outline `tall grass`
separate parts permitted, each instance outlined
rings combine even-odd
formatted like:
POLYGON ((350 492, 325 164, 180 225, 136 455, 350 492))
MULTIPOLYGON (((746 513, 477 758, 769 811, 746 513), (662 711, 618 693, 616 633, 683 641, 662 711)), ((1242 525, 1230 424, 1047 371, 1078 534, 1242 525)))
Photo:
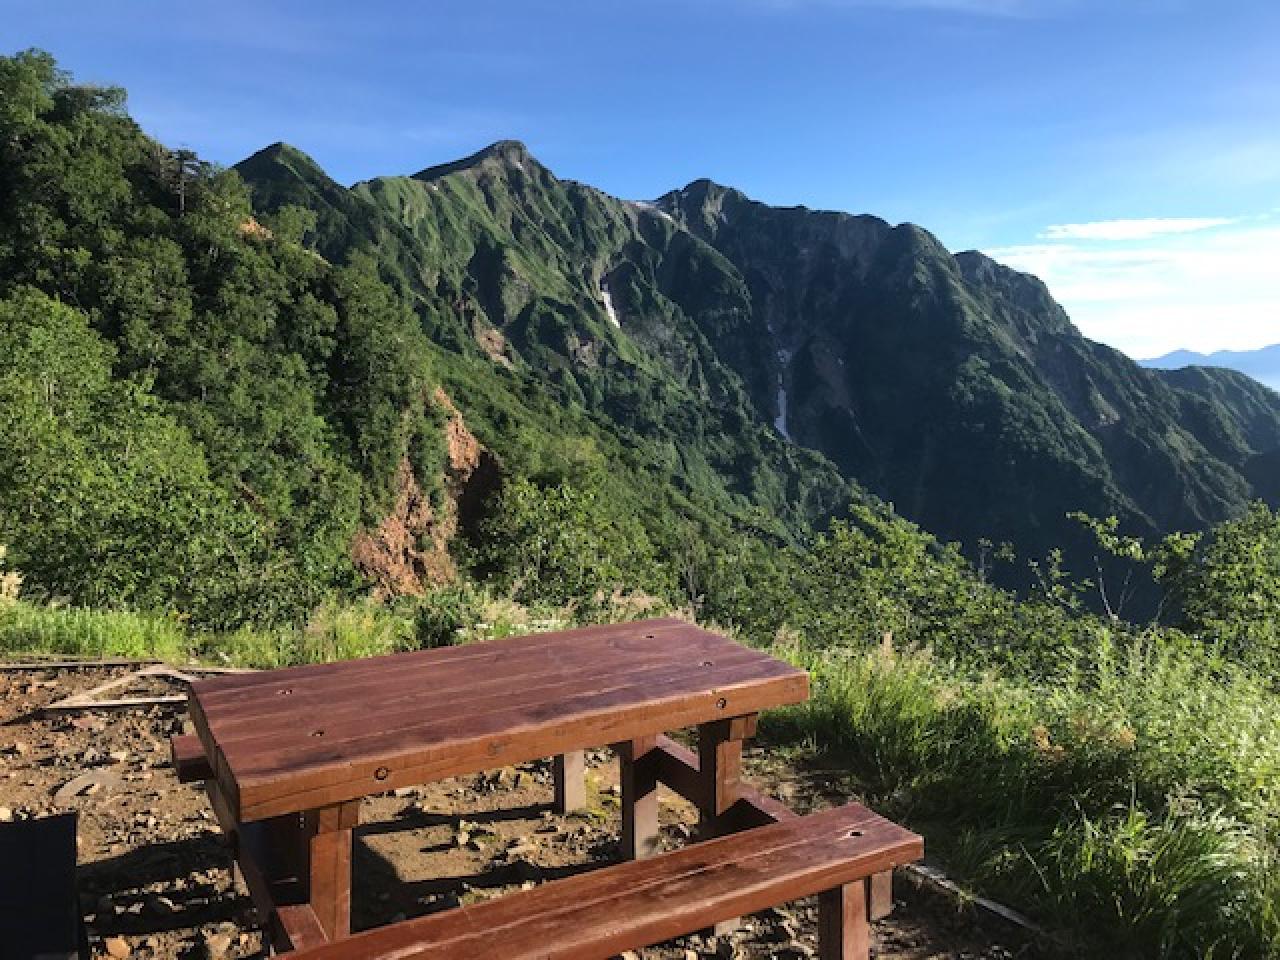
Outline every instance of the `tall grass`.
POLYGON ((970 881, 1029 910, 1054 927, 1080 932, 1083 947, 1106 948, 1111 956, 1270 956, 1280 943, 1280 883, 1272 870, 1277 858, 1274 825, 1280 817, 1280 698, 1259 678, 1174 639, 1139 641, 1123 647, 1104 642, 1077 655, 1058 676, 1045 679, 970 670, 919 652, 870 651, 798 655, 815 676, 814 698, 786 719, 796 733, 841 757, 873 805, 922 829, 934 854, 970 881))
POLYGON ((54 608, 20 602, 0 606, 0 651, 7 654, 30 653, 129 658, 152 658, 179 661, 189 658, 194 650, 191 637, 179 622, 159 615, 66 608, 54 608))
MULTIPOLYGON (((568 626, 581 619, 577 607, 532 610, 488 590, 461 586, 444 588, 426 596, 391 605, 366 600, 320 605, 303 626, 248 628, 222 633, 193 630, 180 618, 156 614, 49 606, 12 599, 0 604, 0 655, 55 654, 79 657, 119 657, 173 661, 204 660, 214 663, 267 669, 309 663, 361 658, 425 647, 458 644, 568 626)), ((650 609, 629 595, 590 608, 596 617, 633 618, 650 609)))

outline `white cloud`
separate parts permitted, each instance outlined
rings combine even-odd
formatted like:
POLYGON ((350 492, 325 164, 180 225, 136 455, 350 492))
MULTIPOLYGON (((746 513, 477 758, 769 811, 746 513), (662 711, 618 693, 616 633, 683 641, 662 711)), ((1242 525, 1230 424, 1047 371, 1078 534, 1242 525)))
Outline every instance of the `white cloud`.
POLYGON ((1077 223, 1050 225, 1039 235, 1039 239, 1058 240, 1138 240, 1161 236, 1198 232, 1228 225, 1237 222, 1234 218, 1202 218, 1182 217, 1178 218, 1157 218, 1119 219, 1077 223))
MULTIPOLYGON (((1273 215, 1254 218, 1179 218, 1155 223, 1214 222, 1198 229, 1141 231, 1041 232, 1039 241, 987 250, 994 259, 1041 277, 1086 335, 1115 346, 1136 357, 1153 357, 1182 347, 1208 353, 1220 349, 1250 349, 1280 341, 1280 224, 1273 215)), ((1142 223, 1151 221, 1104 221, 1108 223, 1142 223)))

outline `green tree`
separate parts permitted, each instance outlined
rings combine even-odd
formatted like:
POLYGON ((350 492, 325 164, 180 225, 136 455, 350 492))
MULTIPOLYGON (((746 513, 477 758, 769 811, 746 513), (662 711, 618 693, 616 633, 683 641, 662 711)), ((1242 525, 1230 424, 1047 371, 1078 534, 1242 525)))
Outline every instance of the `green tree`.
POLYGON ((253 566, 262 549, 262 531, 255 517, 210 480, 204 459, 190 437, 140 385, 111 379, 112 349, 89 328, 86 316, 37 292, 25 289, 0 302, 0 353, 7 361, 0 377, 0 541, 10 544, 14 563, 28 575, 28 584, 49 596, 87 605, 152 607, 193 614, 207 621, 234 622, 242 609, 262 596, 262 585, 253 566))
POLYGON ((1184 629, 1221 644, 1227 653, 1266 669, 1271 674, 1280 663, 1280 516, 1262 503, 1253 504, 1244 516, 1216 527, 1184 577, 1182 609, 1184 629))

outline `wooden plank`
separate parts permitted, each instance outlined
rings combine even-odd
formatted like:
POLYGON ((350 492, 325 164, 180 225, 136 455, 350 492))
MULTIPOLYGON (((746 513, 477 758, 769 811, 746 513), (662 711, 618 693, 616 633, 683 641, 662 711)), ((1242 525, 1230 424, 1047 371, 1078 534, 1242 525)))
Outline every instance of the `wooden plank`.
POLYGON ((47 712, 72 712, 90 709, 120 709, 184 703, 188 699, 184 693, 168 695, 122 698, 99 700, 64 700, 45 705, 41 710, 47 712))
MULTIPOLYGON (((855 804, 742 833, 723 837, 648 859, 633 861, 548 883, 527 891, 365 932, 299 955, 299 960, 458 960, 595 960, 658 943, 739 916, 859 881, 869 875, 922 856, 921 838, 855 804)), ((857 900, 865 908, 865 894, 857 900)))
POLYGON ((482 719, 471 730, 440 728, 373 735, 357 749, 346 747, 329 755, 313 754, 302 767, 292 763, 287 752, 271 757, 269 767, 233 778, 239 789, 239 813, 242 820, 259 818, 363 796, 367 794, 536 759, 584 747, 618 742, 707 721, 725 713, 745 713, 807 699, 809 678, 804 673, 787 673, 765 679, 751 678, 711 690, 688 692, 673 682, 667 688, 623 691, 599 696, 583 696, 568 704, 549 704, 539 712, 496 713, 482 719))
POLYGON ((745 718, 734 718, 715 721, 700 725, 698 733, 699 767, 703 782, 703 802, 700 807, 701 825, 706 835, 713 835, 722 816, 738 798, 741 783, 742 739, 748 729, 754 729, 754 722, 745 718))
POLYGON ((659 780, 668 787, 697 807, 702 808, 706 803, 705 781, 701 775, 699 759, 697 754, 663 734, 657 739, 656 754, 659 780))
POLYGON ((270 939, 277 950, 297 950, 317 946, 327 941, 318 919, 305 899, 308 893, 304 875, 307 869, 309 832, 301 817, 293 815, 247 824, 237 824, 231 816, 229 807, 216 783, 208 780, 206 786, 212 807, 235 856, 235 863, 270 939))
MULTIPOLYGON (((700 771, 703 781, 700 810, 699 839, 705 839, 733 829, 724 816, 739 798, 741 789, 742 739, 756 728, 755 715, 714 721, 700 726, 698 735, 700 771)), ((709 932, 713 935, 726 935, 734 931, 741 923, 738 917, 717 923, 709 932)))
MULTIPOLYGON (((667 737, 659 736, 656 750, 660 781, 692 803, 702 806, 706 783, 701 775, 699 757, 692 751, 667 737)), ((730 831, 746 830, 799 816, 784 804, 740 781, 737 798, 724 814, 730 831)))
POLYGON ((171 760, 179 782, 188 783, 214 779, 213 769, 205 754, 204 747, 197 735, 176 735, 170 737, 171 760))
MULTIPOLYGON (((524 691, 520 674, 513 674, 500 689, 473 697, 463 686, 454 702, 426 709, 419 705, 388 709, 373 701, 357 716, 292 715, 276 719, 249 733, 236 732, 224 738, 221 724, 210 724, 218 744, 239 774, 270 768, 272 761, 287 760, 287 766, 303 765, 312 759, 352 754, 380 738, 400 740, 415 735, 434 742, 442 736, 460 736, 483 725, 493 726, 496 718, 507 724, 556 716, 566 717, 602 705, 642 705, 655 700, 710 693, 718 690, 803 677, 803 673, 772 661, 746 655, 709 675, 694 674, 680 661, 665 661, 630 672, 613 674, 602 668, 584 670, 582 674, 561 683, 524 691)), ((707 716, 715 720, 728 712, 727 702, 707 716)))
POLYGON ((64 659, 57 659, 11 662, 0 660, 0 671, 23 671, 57 669, 82 669, 124 666, 142 666, 161 663, 157 660, 120 658, 92 659, 64 659))
POLYGON ((567 645, 553 650, 518 647, 505 659, 492 650, 485 656, 413 670, 385 663, 386 675, 373 674, 356 683, 339 676, 305 691, 283 683, 273 690, 272 698, 250 702, 205 701, 222 739, 231 740, 244 730, 251 735, 261 732, 260 723, 285 718, 291 719, 323 716, 328 723, 366 715, 371 711, 389 713, 398 710, 429 716, 444 709, 467 710, 471 699, 496 694, 511 695, 578 678, 588 680, 593 676, 615 678, 653 664, 683 664, 687 670, 691 660, 701 663, 705 652, 716 652, 717 660, 738 651, 722 650, 711 637, 698 637, 694 646, 640 638, 613 638, 587 648, 567 645))
POLYGON ((194 685, 190 711, 213 773, 240 820, 258 819, 348 800, 374 792, 653 734, 674 726, 696 724, 805 699, 809 688, 806 674, 789 665, 676 619, 573 631, 428 653, 431 658, 406 660, 416 654, 202 681, 194 685))
POLYGON ((585 775, 586 771, 584 751, 578 750, 556 756, 553 760, 554 796, 553 807, 556 813, 562 815, 586 809, 587 804, 585 775))
POLYGON ((518 661, 490 665, 476 673, 453 678, 415 677, 406 693, 403 677, 388 676, 384 685, 373 684, 358 691, 346 688, 308 697, 280 696, 271 705, 238 708, 210 720, 220 745, 231 754, 271 751, 273 744, 290 744, 290 733, 323 729, 327 744, 337 742, 377 726, 401 728, 443 722, 464 723, 466 718, 522 705, 539 706, 582 694, 662 682, 664 677, 679 674, 686 678, 686 685, 698 682, 707 687, 717 686, 722 679, 755 664, 760 676, 797 672, 760 653, 741 648, 720 651, 712 666, 702 667, 701 653, 653 648, 630 654, 622 663, 597 654, 578 652, 571 661, 552 660, 518 661))
MULTIPOLYGON (((700 774, 698 755, 665 736, 658 738, 657 752, 660 781, 699 807, 704 803, 704 781, 700 774)), ((737 799, 722 816, 724 830, 733 832, 750 829, 799 816, 783 803, 740 782, 737 799)), ((893 876, 890 871, 873 876, 868 883, 868 912, 872 922, 883 919, 892 913, 893 906, 892 884, 893 876)))
POLYGON ((330 722, 321 717, 311 726, 292 720, 247 740, 225 740, 218 734, 217 743, 238 775, 265 770, 298 768, 318 759, 349 758, 388 742, 400 745, 413 740, 434 744, 482 731, 495 732, 527 722, 569 717, 605 705, 642 705, 660 696, 666 699, 715 691, 724 686, 762 684, 794 674, 769 669, 767 665, 750 662, 727 667, 711 682, 692 677, 682 664, 664 664, 616 679, 606 675, 523 694, 510 692, 470 702, 470 707, 423 716, 416 711, 380 712, 372 709, 362 717, 330 722))
POLYGON ((212 809, 233 852, 239 871, 256 909, 263 920, 267 921, 272 915, 274 904, 269 883, 244 841, 240 827, 230 812, 230 808, 216 783, 207 780, 206 787, 212 809))
POLYGON ((659 852, 657 736, 647 736, 615 745, 620 764, 620 781, 622 797, 622 853, 627 860, 636 860, 652 856, 659 852))
POLYGON ((864 880, 857 880, 819 894, 819 957, 823 960, 867 960, 870 956, 870 934, 867 911, 868 897, 864 880))
POLYGON ((233 702, 240 703, 271 699, 278 688, 289 687, 298 695, 317 688, 354 685, 368 679, 410 673, 418 674, 465 663, 501 662, 525 650, 544 653, 557 649, 577 646, 595 639, 620 637, 655 638, 672 632, 699 628, 674 618, 665 618, 575 629, 499 639, 461 646, 434 648, 356 660, 305 665, 260 672, 242 677, 211 678, 200 681, 195 687, 197 693, 211 703, 233 702))

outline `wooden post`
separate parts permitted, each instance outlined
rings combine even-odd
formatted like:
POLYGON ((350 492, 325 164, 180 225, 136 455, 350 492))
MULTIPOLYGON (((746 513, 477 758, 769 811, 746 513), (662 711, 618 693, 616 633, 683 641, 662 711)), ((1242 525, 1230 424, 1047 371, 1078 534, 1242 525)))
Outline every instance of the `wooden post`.
POLYGON ((358 824, 360 802, 356 800, 326 806, 308 814, 310 831, 308 900, 328 940, 335 940, 351 935, 351 874, 352 828, 358 824))
MULTIPOLYGON (((755 733, 758 715, 751 714, 699 725, 699 768, 704 781, 703 802, 700 807, 699 835, 701 839, 708 839, 726 832, 729 828, 723 817, 737 800, 741 783, 742 741, 755 733)), ((740 919, 732 919, 715 924, 708 932, 712 935, 728 935, 740 926, 740 919)))
POLYGON ((721 818, 737 800, 741 777, 742 740, 755 734, 757 714, 750 715, 703 724, 699 728, 699 767, 704 781, 703 802, 700 808, 700 832, 704 839, 722 833, 724 828, 721 818))
POLYGON ((649 736, 617 744, 613 747, 619 756, 622 799, 622 848, 625 859, 641 859, 655 854, 659 850, 658 823, 658 763, 654 751, 657 744, 657 736, 649 736))
POLYGON ((582 750, 569 753, 556 756, 553 761, 554 783, 554 811, 561 815, 586 809, 585 770, 585 755, 582 750))
POLYGON ((819 897, 819 960, 870 960, 870 930, 868 920, 868 896, 865 881, 857 881, 822 893, 819 897))
POLYGON ((893 909, 893 870, 887 870, 869 877, 868 890, 868 913, 870 921, 874 922, 884 919, 890 915, 893 909))

